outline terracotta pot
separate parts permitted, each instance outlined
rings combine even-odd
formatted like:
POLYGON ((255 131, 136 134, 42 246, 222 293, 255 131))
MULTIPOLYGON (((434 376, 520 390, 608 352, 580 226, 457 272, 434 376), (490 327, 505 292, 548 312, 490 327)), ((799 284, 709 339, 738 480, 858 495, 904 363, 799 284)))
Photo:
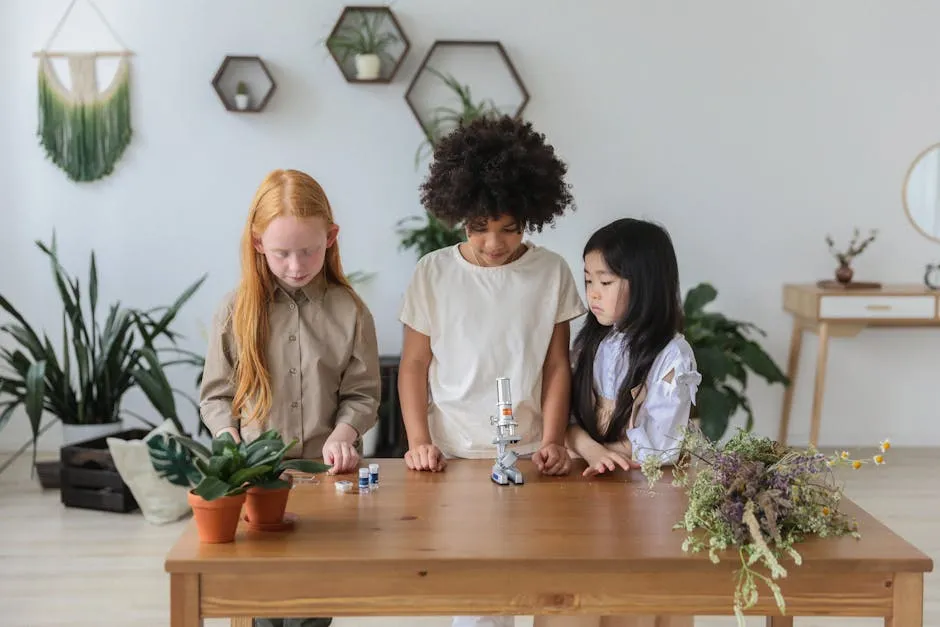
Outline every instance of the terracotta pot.
POLYGON ((844 284, 851 282, 854 272, 850 266, 846 265, 841 265, 836 271, 835 275, 838 282, 844 284))
POLYGON ((207 501, 190 491, 188 495, 188 502, 192 508, 200 541, 204 543, 226 543, 234 541, 243 505, 246 499, 246 494, 242 493, 238 495, 222 497, 211 501, 207 501))
POLYGON ((283 522, 286 508, 293 481, 293 477, 289 475, 285 478, 291 486, 275 489, 266 489, 256 486, 251 487, 247 490, 246 509, 246 518, 252 525, 261 527, 277 525, 283 522))

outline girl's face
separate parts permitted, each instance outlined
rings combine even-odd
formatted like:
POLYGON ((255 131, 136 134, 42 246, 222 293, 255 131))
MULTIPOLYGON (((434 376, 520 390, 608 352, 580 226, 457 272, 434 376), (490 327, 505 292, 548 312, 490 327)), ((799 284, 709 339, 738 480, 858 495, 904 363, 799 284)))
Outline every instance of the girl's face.
POLYGON ((511 216, 506 215, 498 219, 481 219, 469 222, 465 229, 472 256, 480 265, 489 266, 497 266, 505 264, 516 251, 522 243, 523 237, 522 226, 511 216))
POLYGON ((255 244, 256 250, 264 255, 270 271, 286 285, 292 288, 301 288, 310 283, 322 270, 327 249, 335 243, 339 228, 336 224, 328 228, 325 220, 319 217, 301 218, 290 216, 279 216, 270 223, 260 239, 256 237, 255 244))
POLYGON ((597 251, 591 251, 584 257, 584 268, 585 292, 589 307, 601 325, 612 326, 616 321, 621 320, 626 311, 629 298, 629 285, 628 281, 618 276, 611 271, 601 253, 597 251))

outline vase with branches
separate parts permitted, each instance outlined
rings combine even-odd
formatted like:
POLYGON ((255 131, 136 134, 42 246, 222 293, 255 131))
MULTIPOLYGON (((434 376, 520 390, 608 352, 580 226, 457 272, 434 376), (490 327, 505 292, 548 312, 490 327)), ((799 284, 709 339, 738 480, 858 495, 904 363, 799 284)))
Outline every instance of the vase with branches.
POLYGON ((872 229, 868 237, 861 240, 860 230, 855 227, 852 238, 847 249, 842 251, 836 249, 833 238, 827 234, 826 241, 830 252, 835 258, 839 264, 835 274, 836 279, 839 283, 846 284, 851 282, 854 274, 851 264, 853 260, 865 250, 876 238, 878 232, 877 229, 872 229))

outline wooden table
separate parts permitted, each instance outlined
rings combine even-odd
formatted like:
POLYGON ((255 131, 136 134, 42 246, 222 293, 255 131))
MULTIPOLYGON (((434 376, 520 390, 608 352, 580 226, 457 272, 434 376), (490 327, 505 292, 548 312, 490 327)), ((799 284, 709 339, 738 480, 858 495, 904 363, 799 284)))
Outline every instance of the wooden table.
POLYGON ((783 308, 794 317, 788 358, 787 375, 791 383, 785 390, 779 430, 778 442, 786 444, 804 331, 817 333, 818 343, 809 442, 813 447, 818 445, 828 352, 829 339, 855 337, 866 327, 893 328, 932 327, 940 326, 940 292, 929 289, 922 285, 886 285, 876 289, 821 288, 814 284, 788 284, 783 287, 783 308))
MULTIPOLYGON (((498 486, 489 480, 490 461, 454 460, 442 474, 409 472, 401 459, 381 460, 381 489, 371 494, 337 493, 333 477, 321 477, 319 485, 297 485, 287 507, 301 517, 293 532, 267 534, 240 529, 234 544, 200 545, 192 522, 166 557, 166 569, 171 575, 171 627, 197 627, 204 617, 301 617, 322 616, 604 614, 647 613, 698 615, 731 615, 736 552, 716 566, 705 555, 682 552, 683 532, 671 530, 686 508, 685 494, 664 479, 652 497, 639 470, 588 480, 577 471, 566 477, 541 477, 528 462, 520 464, 528 482, 525 486, 498 486)), ((932 570, 932 560, 851 503, 845 507, 858 517, 863 538, 810 539, 801 548, 803 566, 786 563, 790 576, 780 582, 790 615, 884 616, 892 627, 923 627, 923 574, 932 570)), ((768 616, 776 627, 793 619, 780 617, 770 592, 762 589, 760 604, 749 613, 768 616)))

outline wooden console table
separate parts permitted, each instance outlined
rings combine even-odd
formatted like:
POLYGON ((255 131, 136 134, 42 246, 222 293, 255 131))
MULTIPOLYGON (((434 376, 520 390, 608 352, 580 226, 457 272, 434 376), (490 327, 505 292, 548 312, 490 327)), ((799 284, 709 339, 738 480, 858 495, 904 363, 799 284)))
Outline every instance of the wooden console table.
POLYGON ((786 444, 804 331, 814 332, 819 336, 809 441, 812 446, 818 445, 829 341, 830 337, 853 337, 866 327, 915 327, 940 326, 940 293, 917 285, 887 285, 879 289, 823 289, 814 284, 788 284, 783 287, 783 308, 793 316, 793 325, 789 350, 787 373, 790 383, 785 392, 778 441, 786 444))
MULTIPOLYGON (((624 614, 733 615, 734 571, 739 564, 736 551, 728 551, 720 564, 712 564, 707 555, 682 552, 683 533, 671 528, 682 516, 688 503, 683 490, 672 486, 668 471, 651 498, 639 470, 593 479, 581 478, 582 460, 568 477, 540 477, 530 462, 519 463, 528 483, 522 486, 498 486, 489 479, 491 460, 452 460, 444 473, 420 473, 407 470, 401 459, 384 459, 380 462, 381 488, 372 494, 337 493, 333 477, 321 477, 319 484, 298 484, 291 493, 287 509, 300 515, 293 532, 263 533, 240 528, 234 544, 200 545, 192 521, 167 556, 165 566, 170 575, 171 627, 201 627, 203 618, 234 617, 234 625, 251 625, 251 617, 590 614, 624 614)), ((888 627, 923 627, 923 573, 932 571, 932 560, 851 502, 844 501, 847 514, 857 516, 862 538, 809 539, 800 547, 802 566, 787 564, 789 576, 780 582, 790 616, 780 617, 771 593, 761 588, 759 603, 749 614, 769 616, 771 627, 792 626, 792 616, 884 616, 888 627)))

